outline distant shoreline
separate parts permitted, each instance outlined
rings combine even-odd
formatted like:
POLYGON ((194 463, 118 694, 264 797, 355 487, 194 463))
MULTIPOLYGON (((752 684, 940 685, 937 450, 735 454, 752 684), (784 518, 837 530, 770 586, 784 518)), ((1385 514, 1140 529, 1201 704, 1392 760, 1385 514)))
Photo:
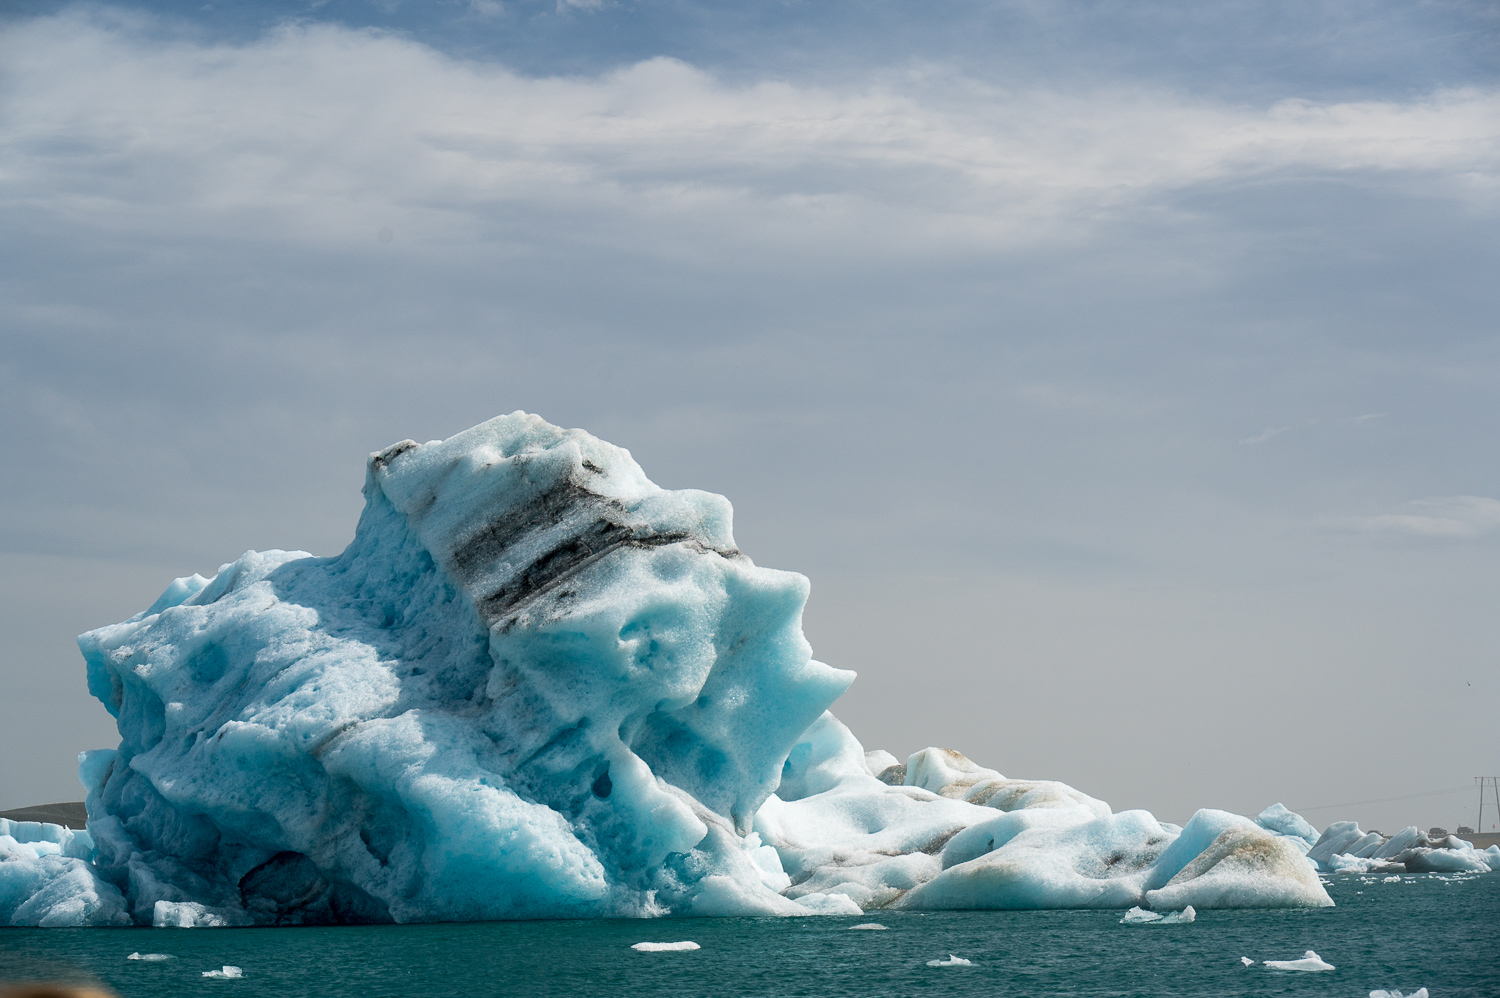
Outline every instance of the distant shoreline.
POLYGON ((85 829, 87 816, 84 802, 63 802, 29 806, 8 810, 0 811, 0 817, 14 821, 35 821, 60 825, 73 829, 85 829))

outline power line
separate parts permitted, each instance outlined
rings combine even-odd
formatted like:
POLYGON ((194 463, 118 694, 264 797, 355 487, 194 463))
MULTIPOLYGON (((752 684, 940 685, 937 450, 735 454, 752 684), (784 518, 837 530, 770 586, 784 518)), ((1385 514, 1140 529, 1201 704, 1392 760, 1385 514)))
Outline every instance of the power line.
POLYGON ((1474 788, 1469 786, 1442 790, 1430 791, 1377 799, 1358 801, 1304 808, 1291 808, 1298 813, 1344 807, 1350 807, 1368 804, 1391 802, 1416 798, 1463 792, 1472 793, 1474 788))

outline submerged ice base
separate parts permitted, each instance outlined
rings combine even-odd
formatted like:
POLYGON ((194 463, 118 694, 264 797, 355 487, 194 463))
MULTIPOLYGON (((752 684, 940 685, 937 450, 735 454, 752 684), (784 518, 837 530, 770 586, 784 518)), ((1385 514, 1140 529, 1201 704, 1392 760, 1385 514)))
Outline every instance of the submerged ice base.
POLYGON ((854 677, 813 660, 800 626, 807 579, 756 566, 735 547, 729 502, 711 493, 659 489, 622 448, 518 412, 428 445, 405 441, 370 457, 361 522, 349 547, 334 559, 283 551, 249 552, 214 576, 178 579, 141 615, 80 637, 91 692, 116 716, 122 744, 81 757, 89 816, 87 834, 0 828, 0 923, 39 925, 230 926, 559 917, 858 914, 869 909, 1313 906, 1331 904, 1306 854, 1317 836, 1298 816, 1273 806, 1255 820, 1205 809, 1181 828, 1109 806, 1059 782, 1009 779, 950 750, 929 748, 900 761, 864 747, 827 710, 854 677))

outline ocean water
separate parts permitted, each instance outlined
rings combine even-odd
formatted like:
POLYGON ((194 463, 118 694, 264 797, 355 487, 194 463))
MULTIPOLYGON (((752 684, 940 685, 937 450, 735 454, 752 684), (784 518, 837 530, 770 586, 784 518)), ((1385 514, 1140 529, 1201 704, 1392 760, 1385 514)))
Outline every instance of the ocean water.
POLYGON ((42 980, 103 983, 127 998, 182 995, 382 998, 386 996, 809 996, 1152 996, 1343 996, 1363 998, 1373 989, 1427 990, 1433 998, 1500 998, 1500 874, 1474 877, 1415 876, 1388 883, 1379 877, 1333 876, 1328 887, 1338 906, 1319 910, 1203 911, 1191 925, 1120 925, 1120 912, 1071 911, 1013 912, 873 913, 861 918, 570 921, 283 929, 0 929, 0 981, 42 980), (1268 970, 1258 961, 1299 958, 1311 948, 1338 969, 1318 974, 1268 970), (629 948, 635 942, 696 940, 701 950, 646 954, 629 948), (201 972, 230 964, 244 969, 241 979, 205 979, 201 972), (925 962, 953 954, 973 965, 930 968, 925 962), (172 954, 166 962, 127 961, 130 952, 172 954), (888 931, 850 931, 852 925, 874 920, 888 931))

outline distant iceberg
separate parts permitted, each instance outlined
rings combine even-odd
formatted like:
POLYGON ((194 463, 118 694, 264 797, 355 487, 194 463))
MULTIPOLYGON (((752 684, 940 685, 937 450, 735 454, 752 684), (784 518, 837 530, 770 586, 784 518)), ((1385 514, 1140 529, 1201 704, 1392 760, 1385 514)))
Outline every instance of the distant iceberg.
POLYGON ((1307 858, 1324 872, 1397 874, 1404 873, 1486 873, 1500 869, 1500 847, 1492 846, 1483 851, 1475 850, 1471 843, 1452 835, 1429 835, 1410 825, 1388 838, 1377 832, 1364 832, 1354 821, 1343 821, 1330 824, 1307 852, 1307 858))
POLYGON ((149 925, 177 927, 668 915, 855 915, 874 909, 1279 907, 1331 905, 1308 855, 1320 841, 1303 819, 1277 806, 1253 819, 1205 809, 1179 829, 1139 810, 1119 812, 1061 782, 1008 778, 947 749, 927 748, 902 760, 865 747, 827 710, 855 677, 814 660, 800 627, 808 580, 753 564, 733 542, 730 503, 716 494, 656 487, 624 449, 518 412, 427 445, 406 441, 371 456, 356 537, 339 557, 251 551, 210 577, 179 578, 143 613, 79 637, 91 692, 116 716, 122 744, 80 757, 89 817, 87 833, 32 823, 0 824, 0 923, 15 925, 149 925))

